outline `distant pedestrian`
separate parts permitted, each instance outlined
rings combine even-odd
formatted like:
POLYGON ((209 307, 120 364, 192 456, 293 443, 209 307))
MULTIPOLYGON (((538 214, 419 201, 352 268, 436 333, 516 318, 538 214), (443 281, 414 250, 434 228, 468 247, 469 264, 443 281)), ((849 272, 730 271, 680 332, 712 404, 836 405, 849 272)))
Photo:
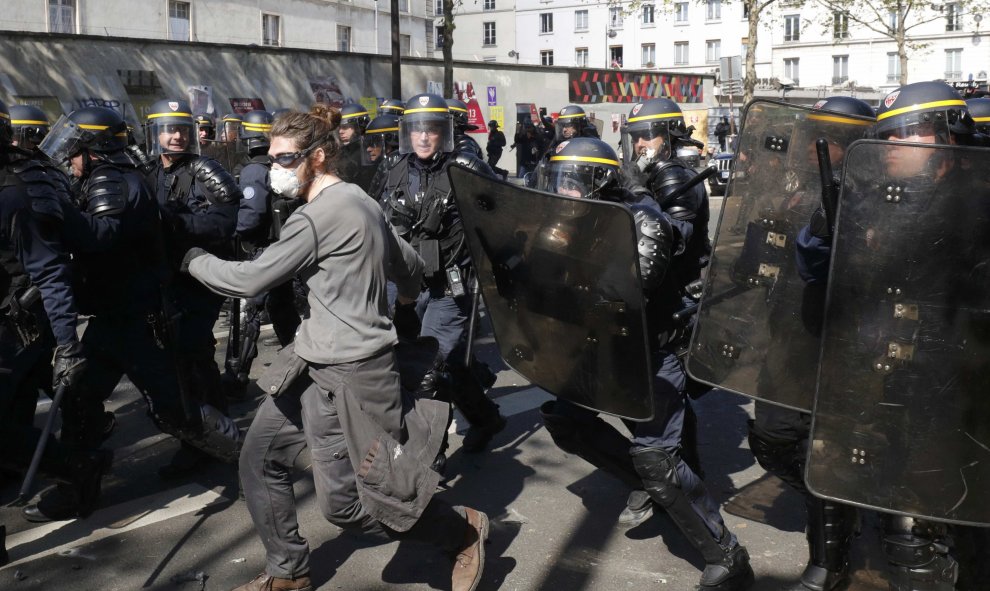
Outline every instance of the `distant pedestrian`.
POLYGON ((718 140, 720 148, 720 152, 726 152, 726 138, 731 129, 727 116, 723 116, 715 128, 715 134, 718 140))
POLYGON ((499 129, 499 125, 497 121, 493 119, 488 123, 489 131, 488 141, 486 146, 486 150, 489 164, 495 172, 503 178, 503 180, 507 178, 508 170, 497 168, 497 164, 507 143, 504 133, 499 129))

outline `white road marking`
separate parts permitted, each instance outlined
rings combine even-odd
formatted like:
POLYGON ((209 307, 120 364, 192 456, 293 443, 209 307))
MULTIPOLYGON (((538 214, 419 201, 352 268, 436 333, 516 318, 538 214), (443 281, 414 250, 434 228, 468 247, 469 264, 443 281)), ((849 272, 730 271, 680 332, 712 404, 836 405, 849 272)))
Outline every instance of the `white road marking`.
POLYGON ((213 490, 194 484, 184 486, 98 510, 84 520, 61 521, 48 523, 7 537, 7 544, 11 562, 0 570, 8 569, 23 563, 77 548, 111 536, 145 527, 202 509, 224 497, 213 490), (31 547, 45 546, 44 550, 28 555, 31 547))

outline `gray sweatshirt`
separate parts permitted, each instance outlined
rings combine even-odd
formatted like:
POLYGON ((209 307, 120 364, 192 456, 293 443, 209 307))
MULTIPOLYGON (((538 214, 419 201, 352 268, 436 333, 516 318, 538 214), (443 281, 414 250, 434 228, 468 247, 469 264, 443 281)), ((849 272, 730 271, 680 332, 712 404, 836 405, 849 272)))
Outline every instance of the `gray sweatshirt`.
POLYGON ((399 294, 411 298, 418 297, 424 263, 415 250, 395 234, 378 204, 356 185, 340 182, 324 189, 310 202, 297 209, 282 226, 280 239, 268 247, 253 261, 225 261, 209 254, 195 258, 188 267, 192 276, 222 296, 253 297, 287 281, 299 273, 309 288, 310 315, 303 320, 295 339, 295 352, 310 363, 335 364, 364 359, 396 344, 397 338, 388 314, 386 283, 389 278, 397 285, 399 294))

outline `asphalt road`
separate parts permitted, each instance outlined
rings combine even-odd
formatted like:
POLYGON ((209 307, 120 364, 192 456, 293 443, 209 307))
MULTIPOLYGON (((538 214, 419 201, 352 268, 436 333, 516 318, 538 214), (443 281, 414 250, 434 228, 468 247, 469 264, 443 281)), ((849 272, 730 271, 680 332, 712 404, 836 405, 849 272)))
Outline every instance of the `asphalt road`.
MULTIPOLYGON (((549 395, 529 385, 502 362, 484 322, 478 352, 497 372, 498 380, 490 392, 510 421, 486 453, 469 455, 460 451, 460 433, 452 435, 448 476, 438 496, 452 503, 469 505, 488 512, 493 523, 482 590, 534 590, 693 589, 703 563, 665 515, 659 514, 632 530, 615 526, 628 492, 622 484, 558 449, 543 428, 537 408, 549 395)), ((113 473, 105 480, 102 508, 87 519, 40 525, 23 521, 17 507, 0 507, 0 520, 7 525, 11 563, 0 570, 0 590, 227 590, 247 581, 264 569, 264 553, 243 502, 239 500, 235 467, 212 463, 186 480, 164 482, 155 473, 178 447, 175 439, 159 434, 146 415, 146 408, 136 389, 125 379, 109 402, 121 425, 105 444, 115 450, 113 473)), ((759 591, 781 590, 797 579, 807 559, 802 499, 756 465, 746 443, 746 421, 752 414, 752 402, 742 396, 716 391, 697 400, 701 455, 710 490, 722 504, 726 523, 749 549, 759 591)), ((450 560, 433 549, 408 543, 374 544, 341 532, 320 517, 305 456, 300 459, 296 489, 302 532, 312 545, 312 578, 319 590, 420 590, 449 588, 450 560)), ((875 526, 866 519, 854 555, 854 591, 885 588, 879 575, 875 526)), ((252 399, 233 405, 232 413, 245 428, 262 394, 256 390, 252 399)), ((0 489, 0 504, 14 501, 20 482, 8 478, 0 489)), ((263 345, 251 376, 256 378, 275 353, 263 345)), ((38 422, 43 420, 48 404, 39 404, 38 422)))

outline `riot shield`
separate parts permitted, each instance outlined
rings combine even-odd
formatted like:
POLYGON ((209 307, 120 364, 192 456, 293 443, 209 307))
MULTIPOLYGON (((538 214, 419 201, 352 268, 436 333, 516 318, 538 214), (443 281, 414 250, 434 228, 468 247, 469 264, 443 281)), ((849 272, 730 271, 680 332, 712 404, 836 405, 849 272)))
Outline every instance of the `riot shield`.
POLYGON ((990 525, 990 292, 990 150, 874 141, 854 143, 848 154, 833 247, 806 482, 816 495, 882 511, 963 524, 990 525))
POLYGON ((822 201, 821 178, 815 148, 816 139, 825 138, 829 143, 834 169, 839 171, 846 146, 863 135, 870 121, 771 101, 753 101, 745 111, 732 178, 726 192, 687 366, 689 373, 699 381, 779 405, 808 412, 813 401, 824 293, 822 286, 807 285, 796 272, 795 239, 822 201))
POLYGON ((235 176, 235 170, 239 170, 238 164, 242 161, 243 155, 237 151, 235 144, 231 142, 215 141, 211 140, 201 147, 201 155, 215 160, 221 164, 227 172, 235 176))
POLYGON ((449 170, 451 184, 499 351, 507 364, 536 385, 554 395, 584 407, 630 420, 649 420, 653 415, 652 378, 632 213, 617 204, 552 195, 493 180, 468 169, 453 165, 449 170))

